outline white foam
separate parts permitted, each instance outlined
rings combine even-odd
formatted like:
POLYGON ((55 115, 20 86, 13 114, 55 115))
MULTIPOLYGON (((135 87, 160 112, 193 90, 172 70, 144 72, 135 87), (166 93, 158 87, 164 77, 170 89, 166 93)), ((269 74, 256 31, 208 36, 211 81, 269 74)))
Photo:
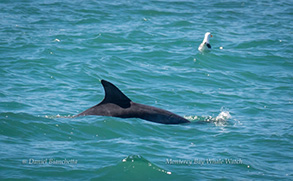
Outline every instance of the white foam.
POLYGON ((193 121, 198 119, 198 116, 184 116, 184 118, 188 120, 193 121))
POLYGON ((231 118, 231 116, 229 112, 227 111, 221 111, 217 117, 216 118, 214 122, 215 125, 218 126, 225 126, 227 124, 227 120, 231 118))
POLYGON ((223 111, 216 117, 216 121, 220 121, 230 119, 231 117, 230 113, 227 111, 223 111))
POLYGON ((190 121, 196 121, 194 120, 200 121, 213 123, 217 126, 223 126, 227 125, 227 121, 230 119, 231 119, 232 116, 231 116, 229 111, 223 109, 225 108, 222 108, 221 110, 221 111, 216 117, 212 116, 184 116, 184 118, 189 120, 190 121))

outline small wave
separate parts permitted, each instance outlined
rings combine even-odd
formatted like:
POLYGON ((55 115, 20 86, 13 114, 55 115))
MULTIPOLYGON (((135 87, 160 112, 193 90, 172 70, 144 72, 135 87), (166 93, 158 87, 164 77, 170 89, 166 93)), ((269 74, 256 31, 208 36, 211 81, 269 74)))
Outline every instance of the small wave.
POLYGON ((122 163, 126 164, 124 165, 124 169, 126 165, 127 166, 130 168, 134 165, 134 161, 136 165, 136 166, 140 166, 148 168, 151 168, 153 170, 164 173, 165 174, 166 174, 170 175, 171 173, 170 171, 166 171, 166 170, 159 167, 149 161, 141 156, 142 155, 129 155, 129 156, 123 159, 122 162, 122 163))
POLYGON ((119 179, 120 180, 154 180, 152 179, 161 180, 169 180, 173 173, 162 168, 158 166, 144 158, 140 155, 129 155, 116 165, 102 168, 98 170, 97 175, 99 175, 100 176, 94 179, 103 180, 117 180, 118 177, 119 179))

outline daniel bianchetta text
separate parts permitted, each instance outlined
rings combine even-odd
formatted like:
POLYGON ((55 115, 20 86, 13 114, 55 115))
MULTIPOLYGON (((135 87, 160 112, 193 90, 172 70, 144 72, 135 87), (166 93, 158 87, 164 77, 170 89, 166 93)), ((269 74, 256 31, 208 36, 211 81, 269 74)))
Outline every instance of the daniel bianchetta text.
POLYGON ((29 158, 31 159, 26 159, 22 160, 22 164, 35 165, 73 165, 78 163, 78 160, 72 159, 52 159, 54 158, 37 159, 29 158))
POLYGON ((166 164, 173 165, 210 165, 208 164, 212 165, 219 164, 219 165, 224 164, 243 164, 243 161, 240 159, 231 159, 225 158, 227 159, 190 159, 192 160, 184 159, 166 159, 166 164))

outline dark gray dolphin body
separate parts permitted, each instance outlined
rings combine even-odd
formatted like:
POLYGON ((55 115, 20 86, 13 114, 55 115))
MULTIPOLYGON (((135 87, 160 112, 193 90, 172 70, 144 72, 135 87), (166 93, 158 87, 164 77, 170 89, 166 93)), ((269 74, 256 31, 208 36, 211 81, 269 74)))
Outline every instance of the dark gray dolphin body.
POLYGON ((101 81, 105 91, 105 96, 103 100, 98 104, 94 106, 75 116, 76 117, 80 116, 93 115, 107 116, 123 118, 138 118, 154 122, 165 124, 176 124, 187 123, 191 122, 182 117, 168 111, 158 108, 137 103, 133 102, 125 95, 113 84, 104 80, 101 81))

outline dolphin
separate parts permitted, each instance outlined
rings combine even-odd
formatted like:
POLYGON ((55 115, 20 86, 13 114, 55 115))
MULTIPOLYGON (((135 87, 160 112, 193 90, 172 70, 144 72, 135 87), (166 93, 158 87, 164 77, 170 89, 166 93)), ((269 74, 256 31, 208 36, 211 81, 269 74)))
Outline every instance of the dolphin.
POLYGON ((133 102, 114 85, 106 80, 101 80, 105 92, 105 96, 103 100, 98 104, 73 117, 76 117, 90 115, 109 116, 113 117, 126 118, 138 118, 153 122, 165 124, 174 124, 191 123, 188 120, 180 116, 166 110, 154 107, 133 102))

